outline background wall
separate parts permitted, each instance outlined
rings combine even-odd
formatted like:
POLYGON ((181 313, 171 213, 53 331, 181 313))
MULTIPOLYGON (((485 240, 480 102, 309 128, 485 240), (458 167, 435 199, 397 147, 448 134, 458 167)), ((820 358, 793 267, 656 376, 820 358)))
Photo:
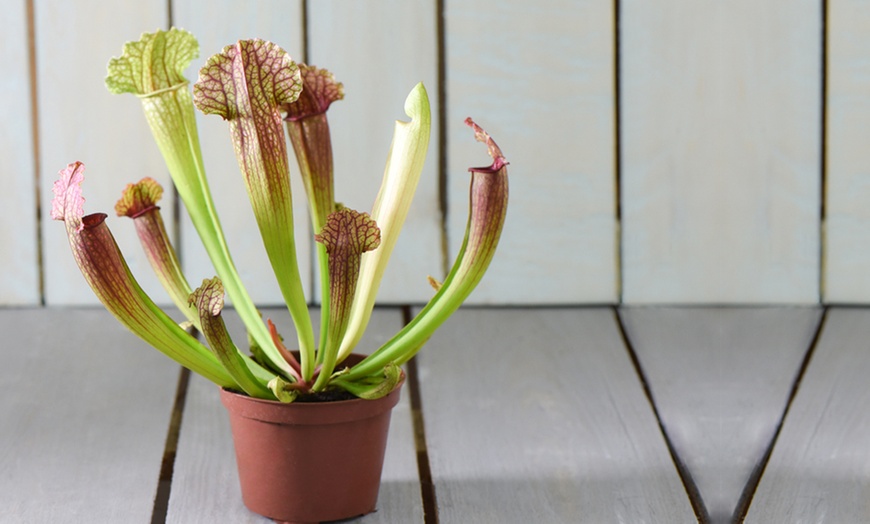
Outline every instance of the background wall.
MULTIPOLYGON (((351 207, 369 210, 379 185, 395 119, 403 119, 403 97, 419 81, 426 83, 434 113, 432 143, 418 194, 379 300, 385 303, 420 303, 432 295, 425 276, 442 277, 462 241, 467 211, 468 166, 488 164, 488 156, 462 123, 470 115, 494 136, 510 161, 511 199, 507 222, 497 258, 470 302, 492 304, 705 303, 870 303, 870 122, 870 3, 859 0, 659 0, 554 0, 533 4, 519 0, 318 0, 141 0, 137 2, 10 0, 3 3, 0 43, 0 146, 3 193, 0 209, 0 305, 64 305, 96 303, 70 256, 62 225, 49 220, 51 186, 59 169, 75 159, 86 163, 86 212, 110 211, 125 184, 150 175, 169 187, 169 178, 134 97, 110 95, 103 86, 106 62, 141 33, 176 24, 196 34, 202 50, 187 74, 192 81, 205 59, 236 39, 258 36, 278 42, 295 57, 330 69, 345 84, 346 98, 329 109, 336 157, 337 198, 351 207)), ((202 117, 200 127, 207 168, 237 264, 258 303, 281 301, 258 237, 223 121, 202 117)), ((110 225, 142 286, 160 301, 164 296, 140 251, 131 222, 110 216, 110 225)), ((187 276, 193 283, 213 273, 182 210, 176 229, 187 276)), ((314 300, 312 248, 301 182, 294 177, 303 267, 314 300)), ((170 193, 162 208, 175 206, 170 193)))

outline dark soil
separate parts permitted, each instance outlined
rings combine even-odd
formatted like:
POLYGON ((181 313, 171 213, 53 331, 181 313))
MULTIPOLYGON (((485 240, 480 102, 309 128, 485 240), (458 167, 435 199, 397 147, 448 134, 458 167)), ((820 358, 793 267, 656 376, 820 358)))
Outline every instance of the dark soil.
POLYGON ((300 394, 293 402, 328 402, 350 400, 358 398, 347 391, 339 389, 335 389, 333 390, 327 390, 319 392, 300 394))

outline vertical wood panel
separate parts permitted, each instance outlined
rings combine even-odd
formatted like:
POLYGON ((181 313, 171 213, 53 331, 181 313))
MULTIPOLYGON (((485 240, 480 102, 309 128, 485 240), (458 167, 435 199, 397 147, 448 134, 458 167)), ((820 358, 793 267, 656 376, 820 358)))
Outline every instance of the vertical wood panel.
POLYGON ((621 3, 621 100, 624 300, 629 303, 662 302, 817 302, 819 297, 819 256, 821 13, 819 1, 809 0, 660 2, 626 0, 621 3))
POLYGON ((2 181, 6 197, 0 211, 0 268, 4 276, 0 281, 0 305, 32 305, 40 302, 36 212, 35 205, 34 157, 31 116, 28 45, 28 26, 25 1, 17 1, 4 6, 2 16, 4 30, 0 36, 0 70, 4 71, 4 76, 0 83, 0 115, 6 124, 0 127, 0 158, 3 158, 2 181))
POLYGON ((855 0, 839 0, 828 3, 827 150, 826 234, 823 297, 826 302, 870 302, 870 196, 870 148, 867 143, 870 129, 870 2, 855 0))
MULTIPOLYGON (((170 302, 155 277, 139 244, 132 221, 115 217, 113 207, 126 184, 150 175, 168 188, 170 181, 141 109, 141 105, 133 95, 111 95, 105 87, 106 65, 111 57, 120 55, 123 43, 139 38, 140 33, 166 27, 166 1, 152 0, 134 3, 108 3, 95 0, 78 0, 74 2, 35 2, 40 143, 42 226, 43 231, 46 302, 52 305, 92 304, 98 303, 78 270, 71 254, 63 225, 50 219, 52 194, 51 187, 59 171, 72 161, 81 160, 86 166, 84 186, 85 213, 105 212, 110 214, 108 222, 134 274, 156 301, 170 302)), ((167 191, 161 204, 164 209, 172 209, 172 193, 167 191)), ((168 229, 172 228, 171 212, 164 215, 168 229)))
MULTIPOLYGON (((205 165, 212 193, 234 261, 248 291, 256 304, 284 304, 272 269, 267 257, 234 152, 227 123, 217 116, 205 116, 197 111, 197 119, 205 165)), ((200 57, 194 60, 186 75, 192 85, 198 77, 198 71, 209 57, 240 39, 259 38, 276 42, 296 60, 302 60, 303 40, 300 0, 275 0, 252 2, 240 2, 232 0, 174 0, 173 5, 173 24, 191 31, 200 42, 200 57)), ((308 222, 303 185, 288 141, 294 206, 295 230, 300 271, 304 282, 310 282, 312 233, 308 222)), ((185 211, 182 220, 183 255, 185 271, 192 284, 214 275, 214 270, 185 211)))
POLYGON ((329 1, 309 2, 309 58, 311 63, 330 70, 345 87, 345 99, 332 105, 329 114, 335 160, 336 199, 349 207, 363 211, 370 211, 381 182, 396 120, 408 121, 402 105, 409 91, 421 80, 426 87, 430 100, 433 122, 427 159, 412 207, 384 278, 378 297, 380 303, 426 302, 434 293, 427 281, 427 275, 442 278, 441 223, 438 192, 438 110, 436 11, 434 0, 359 2, 329 1))
POLYGON ((511 200, 501 244, 489 271, 470 300, 479 303, 540 303, 615 302, 617 298, 615 195, 613 2, 596 0, 532 3, 520 0, 463 2, 450 0, 446 2, 446 37, 448 105, 449 233, 452 258, 462 243, 467 218, 469 166, 487 165, 490 159, 462 122, 470 115, 496 139, 510 162, 511 200))

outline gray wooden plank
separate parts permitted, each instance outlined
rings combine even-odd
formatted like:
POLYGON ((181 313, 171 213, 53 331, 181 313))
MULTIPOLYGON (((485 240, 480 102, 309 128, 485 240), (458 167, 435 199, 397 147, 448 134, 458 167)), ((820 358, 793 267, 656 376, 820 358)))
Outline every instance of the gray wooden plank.
POLYGON ((870 148, 866 147, 866 131, 870 126, 870 62, 866 59, 870 51, 870 3, 862 0, 841 0, 827 3, 826 133, 826 155, 824 242, 824 280, 822 288, 825 303, 867 303, 870 298, 870 273, 866 269, 870 264, 870 209, 866 204, 870 198, 870 148))
MULTIPOLYGON (((247 510, 242 503, 229 424, 224 408, 221 404, 216 387, 198 376, 192 377, 186 400, 174 470, 167 519, 167 523, 232 523, 249 524, 272 522, 247 510)), ((392 412, 391 424, 377 511, 356 521, 369 524, 423 522, 411 413, 406 386, 399 404, 392 412)), ((361 350, 370 351, 386 340, 401 327, 401 318, 398 310, 376 309, 369 328, 361 343, 361 350)), ((264 310, 265 316, 272 316, 278 325, 289 326, 291 321, 284 310, 264 310)), ((228 310, 227 317, 235 340, 244 340, 240 323, 228 310)), ((293 340, 292 333, 282 332, 286 339, 293 340)))
POLYGON ((630 304, 693 303, 817 303, 819 298, 821 106, 822 10, 817 0, 664 1, 627 0, 620 2, 620 160, 621 167, 623 300, 630 304))
POLYGON ((828 311, 822 333, 797 394, 790 407, 772 455, 750 507, 746 522, 760 524, 784 522, 854 524, 870 522, 870 448, 867 444, 870 433, 870 391, 867 378, 870 374, 870 309, 833 309, 828 311))
POLYGON ((620 311, 626 332, 639 360, 665 430, 680 458, 691 474, 713 523, 729 522, 748 479, 766 451, 779 423, 798 370, 815 334, 821 314, 819 308, 630 308, 620 311))
MULTIPOLYGON (((72 257, 63 225, 50 218, 53 184, 62 168, 76 160, 84 162, 86 169, 83 188, 85 213, 104 212, 110 215, 107 221, 134 275, 156 302, 172 303, 154 273, 140 244, 132 220, 116 217, 113 209, 125 186, 146 176, 153 177, 166 188, 171 187, 171 181, 142 111, 141 103, 132 95, 113 95, 105 88, 106 66, 110 58, 121 55, 124 42, 138 39, 141 34, 167 26, 167 9, 165 0, 145 0, 134 2, 105 2, 101 0, 77 0, 73 2, 34 2, 36 30, 36 55, 39 113, 41 222, 45 279, 45 300, 48 305, 99 305, 98 301, 90 291, 72 257)), ((168 232, 173 230, 173 191, 166 191, 160 203, 168 232)))
POLYGON ((559 309, 459 310, 418 356, 428 454, 442 523, 592 522, 677 523, 697 521, 622 340, 611 309, 559 309))
POLYGON ((468 303, 482 304, 544 304, 609 303, 618 302, 618 236, 616 215, 615 76, 614 2, 593 0, 551 0, 543 3, 524 0, 444 0, 446 89, 448 101, 446 108, 448 229, 451 263, 462 244, 468 219, 469 166, 488 165, 491 161, 481 144, 474 141, 463 120, 470 116, 492 135, 510 163, 511 200, 497 256, 468 303))
POLYGON ((174 363, 130 334, 104 310, 32 309, 0 311, 0 330, 5 338, 0 350, 4 362, 0 369, 0 389, 3 393, 0 416, 0 521, 4 523, 37 523, 50 522, 81 523, 150 522, 179 369, 174 363))
POLYGON ((2 181, 4 189, 4 205, 0 207, 0 245, 5 246, 0 252, 0 269, 5 277, 0 280, 0 305, 36 305, 40 303, 39 264, 37 238, 36 187, 35 172, 31 94, 35 88, 30 81, 30 61, 28 51, 28 16, 25 2, 6 2, 3 6, 3 31, 0 35, 0 68, 4 73, 4 79, 0 84, 0 114, 7 125, 0 126, 0 156, 3 160, 2 181))

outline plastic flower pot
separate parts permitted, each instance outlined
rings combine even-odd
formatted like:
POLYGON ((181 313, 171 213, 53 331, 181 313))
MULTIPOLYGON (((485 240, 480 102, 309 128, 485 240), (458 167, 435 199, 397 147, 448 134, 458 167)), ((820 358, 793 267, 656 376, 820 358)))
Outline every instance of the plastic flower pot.
MULTIPOLYGON (((287 404, 254 398, 222 389, 221 399, 229 414, 237 461, 243 502, 251 511, 281 522, 302 524, 351 518, 373 512, 376 506, 392 408, 398 403, 404 378, 398 387, 386 396, 376 400, 357 399, 326 402, 295 402, 287 404)), ((353 354, 346 361, 349 366, 357 362, 364 356, 353 354)))

